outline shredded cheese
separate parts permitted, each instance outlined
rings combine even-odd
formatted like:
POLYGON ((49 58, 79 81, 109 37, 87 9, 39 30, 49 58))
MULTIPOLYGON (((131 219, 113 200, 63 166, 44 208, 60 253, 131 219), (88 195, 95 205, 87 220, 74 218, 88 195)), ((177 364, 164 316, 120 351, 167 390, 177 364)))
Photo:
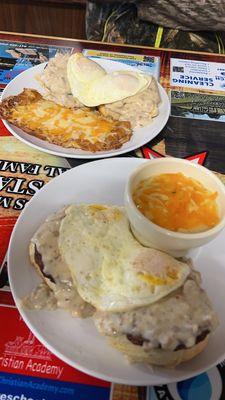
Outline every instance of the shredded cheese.
POLYGON ((149 178, 140 182, 134 191, 133 196, 134 201, 138 209, 149 219, 156 224, 160 226, 173 231, 194 232, 204 231, 213 227, 220 221, 217 202, 217 192, 213 192, 207 189, 198 181, 188 177, 181 173, 165 173, 149 178))

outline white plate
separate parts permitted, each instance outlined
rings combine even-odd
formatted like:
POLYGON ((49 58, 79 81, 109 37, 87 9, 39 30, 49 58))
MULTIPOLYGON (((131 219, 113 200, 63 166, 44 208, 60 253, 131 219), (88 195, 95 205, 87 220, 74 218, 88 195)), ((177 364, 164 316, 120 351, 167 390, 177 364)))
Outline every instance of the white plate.
MULTIPOLYGON (((166 92, 160 84, 158 84, 160 94, 162 102, 159 106, 159 114, 147 127, 135 129, 130 141, 124 144, 120 149, 108 151, 103 151, 94 153, 77 149, 68 149, 55 145, 34 137, 4 120, 3 122, 9 131, 16 137, 25 143, 35 148, 55 155, 73 158, 88 158, 92 159, 97 158, 109 157, 129 152, 140 147, 148 142, 156 136, 163 128, 166 124, 170 113, 170 104, 168 96, 166 92)), ((23 72, 13 79, 6 87, 2 93, 2 100, 9 96, 16 95, 20 93, 25 88, 37 89, 41 94, 43 90, 38 82, 35 78, 37 74, 41 73, 46 65, 46 62, 37 66, 31 68, 23 72)), ((138 71, 137 69, 125 64, 121 65, 121 63, 107 60, 97 60, 98 63, 109 72, 120 70, 125 70, 138 71)))
POLYGON ((8 257, 10 285, 17 306, 24 320, 34 334, 51 352, 70 365, 80 370, 96 377, 115 382, 134 385, 157 385, 169 383, 185 379, 205 371, 225 358, 225 329, 224 306, 225 280, 225 248, 224 244, 225 236, 225 231, 213 242, 198 253, 195 259, 195 265, 202 274, 203 278, 203 285, 206 289, 220 318, 220 326, 212 337, 206 350, 195 359, 176 368, 169 370, 156 368, 150 369, 143 365, 128 365, 120 353, 110 347, 104 338, 97 331, 92 320, 72 318, 69 314, 63 311, 27 311, 21 307, 21 299, 35 288, 40 279, 30 263, 28 257, 28 248, 29 240, 41 223, 49 214, 70 203, 90 203, 97 202, 109 204, 122 205, 125 185, 129 175, 135 168, 146 160, 131 158, 120 158, 96 161, 74 168, 54 179, 38 192, 26 206, 16 224, 11 238, 8 257))

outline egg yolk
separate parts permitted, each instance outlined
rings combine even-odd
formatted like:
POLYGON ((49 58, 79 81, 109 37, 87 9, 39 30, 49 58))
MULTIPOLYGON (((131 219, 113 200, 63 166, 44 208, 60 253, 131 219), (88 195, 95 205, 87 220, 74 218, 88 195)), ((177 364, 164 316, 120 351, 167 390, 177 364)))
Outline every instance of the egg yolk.
POLYGON ((218 194, 207 189, 198 181, 188 177, 181 173, 165 173, 147 179, 140 182, 134 191, 133 195, 133 199, 138 209, 150 220, 154 223, 162 227, 172 231, 189 232, 199 232, 204 231, 213 227, 219 222, 219 217, 218 208, 216 200, 218 194))
POLYGON ((174 282, 174 281, 178 280, 179 276, 178 271, 172 268, 167 268, 163 276, 157 276, 153 274, 148 274, 140 272, 138 275, 139 278, 145 282, 150 285, 166 285, 174 282))

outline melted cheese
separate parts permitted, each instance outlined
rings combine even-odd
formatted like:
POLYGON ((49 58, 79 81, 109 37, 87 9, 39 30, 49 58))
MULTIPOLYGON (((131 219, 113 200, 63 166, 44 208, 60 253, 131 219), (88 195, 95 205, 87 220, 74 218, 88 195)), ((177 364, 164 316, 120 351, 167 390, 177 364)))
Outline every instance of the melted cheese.
POLYGON ((63 107, 50 101, 45 101, 41 100, 29 105, 20 105, 15 109, 13 111, 13 118, 18 121, 19 124, 24 125, 28 125, 31 130, 35 131, 39 128, 46 129, 48 133, 55 137, 59 136, 65 140, 69 139, 75 135, 75 138, 86 139, 93 143, 97 140, 103 140, 105 136, 111 133, 116 122, 109 120, 92 111, 80 109, 76 110, 63 107))
POLYGON ((169 173, 152 177, 142 181, 136 188, 133 194, 134 201, 139 210, 149 219, 156 224, 160 226, 173 231, 198 232, 206 230, 216 225, 219 221, 218 209, 216 200, 217 196, 217 192, 212 192, 207 189, 199 182, 180 173, 169 173))

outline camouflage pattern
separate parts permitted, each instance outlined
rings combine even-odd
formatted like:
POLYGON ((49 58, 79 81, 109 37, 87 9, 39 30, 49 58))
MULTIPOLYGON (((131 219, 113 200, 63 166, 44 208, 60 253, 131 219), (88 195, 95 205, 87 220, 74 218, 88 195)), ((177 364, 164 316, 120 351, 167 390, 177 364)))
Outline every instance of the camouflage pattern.
POLYGON ((175 0, 145 0, 137 3, 138 14, 139 18, 145 20, 167 27, 184 30, 192 30, 196 31, 203 30, 216 31, 225 30, 225 0, 183 0, 179 1, 175 0))
POLYGON ((225 53, 225 4, 225 0, 199 0, 196 6, 197 2, 192 0, 189 1, 185 0, 180 1, 174 0, 145 0, 147 1, 137 2, 104 3, 88 2, 86 13, 86 35, 88 40, 95 40, 113 43, 121 43, 157 47, 209 52, 218 53, 225 53), (224 32, 216 32, 212 30, 219 26, 224 32), (212 31, 201 31, 203 26, 212 31), (195 4, 195 9, 190 5, 195 4))

